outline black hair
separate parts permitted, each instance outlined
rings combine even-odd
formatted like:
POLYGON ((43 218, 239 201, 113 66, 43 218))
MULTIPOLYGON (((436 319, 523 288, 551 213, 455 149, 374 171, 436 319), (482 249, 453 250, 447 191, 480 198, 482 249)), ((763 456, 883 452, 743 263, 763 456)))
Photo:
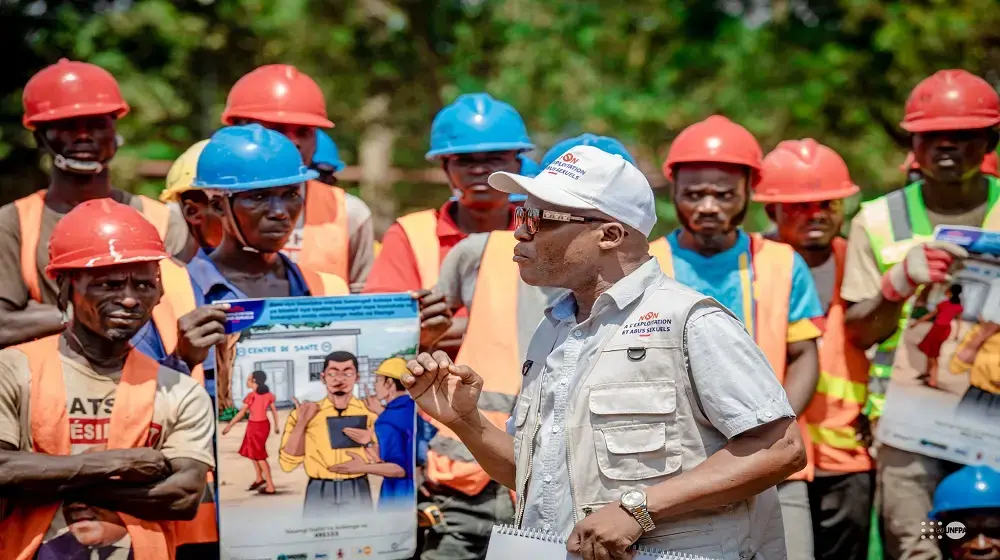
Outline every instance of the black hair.
POLYGON ((352 353, 345 351, 334 351, 326 356, 324 359, 324 370, 328 367, 331 362, 339 362, 337 363, 351 361, 356 371, 359 367, 357 357, 352 353))
POLYGON ((961 304, 961 295, 963 290, 962 285, 958 284, 954 284, 950 286, 949 291, 951 295, 949 299, 951 303, 956 304, 961 304))
POLYGON ((193 189, 180 194, 179 198, 182 202, 187 201, 201 205, 208 205, 210 202, 208 195, 203 190, 193 189))
POLYGON ((394 378, 383 376, 381 376, 393 381, 395 388, 399 391, 406 391, 406 389, 402 382, 399 380, 394 378))
POLYGON ((256 392, 262 395, 270 392, 269 388, 265 383, 267 378, 266 373, 262 371, 258 370, 252 373, 251 375, 257 385, 256 392))

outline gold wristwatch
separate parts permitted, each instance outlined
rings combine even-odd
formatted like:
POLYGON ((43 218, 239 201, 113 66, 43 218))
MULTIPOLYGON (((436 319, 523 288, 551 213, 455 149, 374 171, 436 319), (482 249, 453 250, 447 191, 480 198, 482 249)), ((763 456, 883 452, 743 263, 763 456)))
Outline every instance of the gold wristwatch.
POLYGON ((623 493, 620 499, 620 506, 635 518, 642 528, 645 534, 655 529, 655 525, 648 511, 646 495, 642 490, 630 490, 623 493))

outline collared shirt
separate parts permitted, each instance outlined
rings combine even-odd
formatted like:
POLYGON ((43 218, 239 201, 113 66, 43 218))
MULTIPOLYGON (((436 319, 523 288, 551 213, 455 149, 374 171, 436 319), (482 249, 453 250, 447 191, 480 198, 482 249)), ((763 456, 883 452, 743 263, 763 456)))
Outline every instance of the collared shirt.
MULTIPOLYGON (((573 293, 567 294, 545 312, 560 324, 554 350, 546 358, 540 394, 541 425, 536 437, 523 521, 524 526, 557 532, 568 536, 574 525, 565 436, 569 396, 590 364, 598 359, 602 342, 613 331, 619 330, 627 318, 626 308, 663 277, 658 263, 654 257, 599 296, 586 320, 577 324, 575 315, 577 308, 573 293)), ((748 430, 794 414, 784 391, 763 354, 738 321, 716 307, 697 307, 685 325, 687 358, 691 375, 697 387, 700 402, 713 426, 730 440, 748 430)), ((512 419, 507 425, 507 431, 513 435, 514 428, 512 419)))
MULTIPOLYGON (((373 430, 377 416, 368 409, 361 400, 352 396, 346 409, 339 411, 327 397, 319 402, 319 409, 315 416, 310 420, 305 432, 304 456, 294 456, 286 453, 284 449, 289 437, 296 426, 299 410, 293 410, 286 421, 281 440, 279 455, 279 463, 283 471, 290 472, 304 464, 306 475, 311 479, 340 480, 352 479, 367 475, 361 474, 343 474, 331 472, 328 467, 339 465, 351 461, 353 457, 347 452, 352 452, 363 458, 368 458, 364 447, 359 446, 351 448, 331 449, 327 418, 350 416, 367 416, 366 429, 373 430)), ((376 442, 378 436, 373 436, 376 442)))
MULTIPOLYGON (((234 284, 225 278, 203 249, 199 249, 196 255, 186 267, 191 280, 197 307, 208 304, 226 300, 248 299, 247 295, 234 284)), ((288 296, 293 297, 307 296, 311 295, 304 279, 297 265, 282 253, 277 253, 285 265, 286 274, 290 288, 288 296)), ((206 375, 206 389, 214 399, 216 392, 214 373, 216 361, 215 356, 215 348, 211 347, 203 365, 206 375)))
MULTIPOLYGON (((725 306, 746 324, 749 331, 755 334, 754 314, 745 312, 756 305, 751 251, 750 237, 739 229, 736 243, 729 249, 708 257, 680 246, 679 239, 680 229, 665 237, 672 247, 675 280, 715 299, 725 306), (742 274, 741 270, 747 270, 747 274, 742 274)), ((809 268, 801 256, 795 253, 793 257, 792 287, 788 304, 788 321, 787 342, 791 343, 820 337, 822 333, 817 323, 822 323, 824 313, 809 268)))
MULTIPOLYGON (((364 293, 386 293, 421 290, 421 280, 414 251, 402 227, 397 223, 392 224, 383 236, 381 252, 374 262, 364 289, 364 293)), ((450 214, 456 202, 448 200, 437 212, 436 234, 440 247, 440 263, 450 250, 469 235, 461 230, 450 214)), ((514 230, 514 205, 510 205, 511 220, 507 229, 514 230)))

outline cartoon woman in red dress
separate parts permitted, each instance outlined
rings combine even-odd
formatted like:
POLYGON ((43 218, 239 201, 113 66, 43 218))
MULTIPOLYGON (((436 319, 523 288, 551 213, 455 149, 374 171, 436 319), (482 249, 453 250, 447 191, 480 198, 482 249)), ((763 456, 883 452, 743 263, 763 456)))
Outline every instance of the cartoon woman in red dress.
POLYGON ((249 486, 248 491, 256 490, 262 494, 275 494, 275 489, 270 468, 267 462, 266 442, 269 435, 271 426, 266 413, 269 408, 274 419, 274 433, 279 434, 279 426, 277 410, 275 404, 275 397, 266 384, 266 373, 262 371, 255 371, 247 378, 247 387, 253 390, 244 399, 242 408, 223 430, 223 435, 227 434, 234 425, 249 414, 249 419, 242 444, 239 450, 240 455, 252 460, 256 473, 256 480, 249 486))
POLYGON ((942 344, 947 341, 950 335, 954 332, 954 337, 957 341, 959 333, 958 324, 952 329, 952 322, 959 318, 964 310, 961 301, 962 285, 955 284, 948 289, 948 299, 939 303, 936 309, 916 320, 914 325, 934 320, 931 328, 916 348, 926 355, 928 368, 926 372, 916 378, 923 381, 926 386, 937 388, 938 362, 942 344))

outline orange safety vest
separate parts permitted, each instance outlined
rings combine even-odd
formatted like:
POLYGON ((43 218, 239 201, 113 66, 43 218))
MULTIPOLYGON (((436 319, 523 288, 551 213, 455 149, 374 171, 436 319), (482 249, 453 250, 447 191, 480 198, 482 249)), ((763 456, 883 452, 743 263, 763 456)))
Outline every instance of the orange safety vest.
MULTIPOLYGON (((783 383, 787 364, 787 339, 789 302, 791 294, 793 266, 795 253, 793 248, 788 245, 768 240, 756 232, 750 235, 751 254, 750 263, 742 256, 740 262, 740 274, 743 281, 749 280, 752 266, 753 280, 753 298, 758 303, 755 307, 752 302, 744 301, 744 317, 754 316, 753 326, 748 326, 755 341, 769 361, 779 381, 783 383)), ((650 254, 656 257, 665 275, 673 277, 673 257, 669 242, 662 237, 650 244, 650 254)), ((814 475, 814 452, 804 418, 800 417, 798 421, 808 457, 808 464, 803 470, 790 476, 788 480, 812 480, 814 475)))
POLYGON ((397 220, 408 240, 415 258, 419 275, 421 280, 421 289, 432 289, 436 286, 440 269, 441 251, 440 241, 437 236, 437 210, 425 210, 406 215, 399 218, 397 220))
POLYGON ((298 264, 306 265, 316 271, 335 275, 349 282, 349 229, 344 190, 314 180, 307 182, 302 246, 297 259, 298 264))
MULTIPOLYGON (((27 355, 30 369, 30 422, 34 452, 52 455, 71 455, 71 447, 63 369, 58 350, 59 334, 14 347, 27 355)), ((153 414, 159 364, 141 353, 134 351, 128 355, 116 393, 110 420, 107 446, 108 450, 146 447, 153 414)), ((53 503, 31 507, 19 506, 0 525, 0 560, 31 560, 38 549, 61 504, 53 503)), ((135 560, 174 559, 176 523, 169 521, 147 521, 119 512, 131 537, 135 560)))
POLYGON ((836 269, 833 297, 826 319, 826 327, 820 343, 819 354, 821 370, 816 393, 804 414, 815 451, 815 467, 826 471, 848 473, 869 471, 874 467, 866 447, 856 439, 856 432, 853 426, 865 403, 869 373, 869 362, 864 352, 847 341, 844 328, 845 303, 839 295, 843 278, 847 242, 839 237, 834 239, 832 246, 836 269))
MULTIPOLYGON (((41 190, 15 201, 15 206, 18 214, 20 227, 21 257, 22 278, 32 299, 42 302, 37 261, 37 251, 40 240, 41 223, 44 205, 46 190, 41 190)), ((169 207, 147 197, 139 195, 142 208, 141 212, 146 219, 154 225, 161 239, 165 239, 169 222, 169 207)))
MULTIPOLYGON (((484 382, 478 405, 483 415, 498 428, 504 429, 514 407, 521 383, 517 325, 517 300, 519 269, 511 257, 517 240, 511 231, 497 231, 490 234, 481 261, 464 340, 455 362, 468 365, 482 377, 484 382)), ((431 481, 457 490, 471 496, 479 495, 490 481, 490 477, 474 459, 452 430, 435 420, 428 418, 439 431, 430 443, 427 455, 426 475, 431 481)))
POLYGON ((328 296, 347 295, 350 293, 347 281, 342 277, 332 274, 317 271, 310 268, 299 265, 300 272, 312 296, 328 296))

